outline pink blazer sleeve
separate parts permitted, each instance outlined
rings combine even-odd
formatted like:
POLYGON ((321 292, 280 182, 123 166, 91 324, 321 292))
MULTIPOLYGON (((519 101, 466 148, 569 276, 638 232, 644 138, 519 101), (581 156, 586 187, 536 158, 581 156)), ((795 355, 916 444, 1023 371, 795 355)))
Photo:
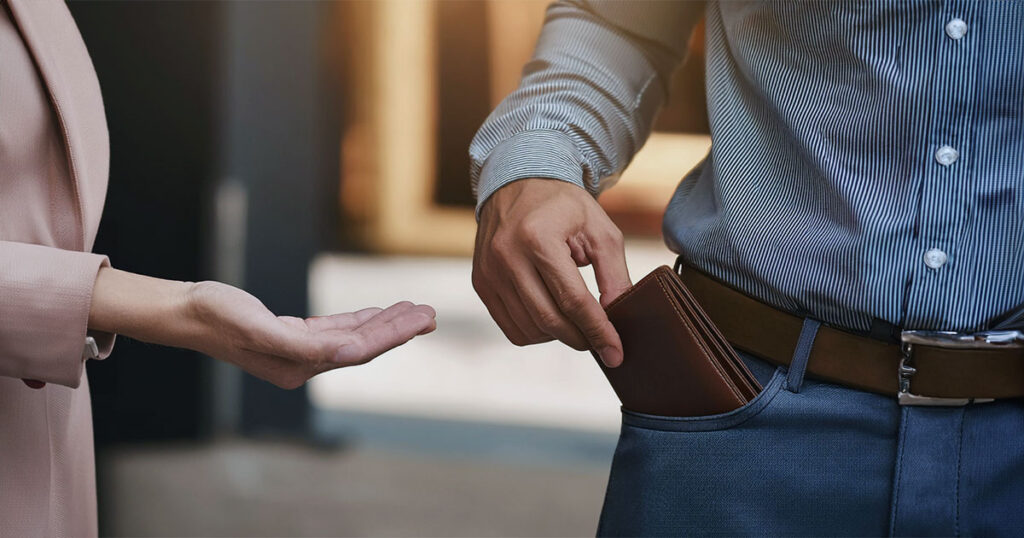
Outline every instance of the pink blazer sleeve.
POLYGON ((83 370, 83 352, 86 336, 92 335, 99 345, 102 359, 108 355, 113 345, 114 335, 102 333, 87 333, 87 323, 96 276, 100 266, 109 265, 106 256, 23 243, 0 241, 0 376, 38 380, 73 387, 79 386, 83 370))

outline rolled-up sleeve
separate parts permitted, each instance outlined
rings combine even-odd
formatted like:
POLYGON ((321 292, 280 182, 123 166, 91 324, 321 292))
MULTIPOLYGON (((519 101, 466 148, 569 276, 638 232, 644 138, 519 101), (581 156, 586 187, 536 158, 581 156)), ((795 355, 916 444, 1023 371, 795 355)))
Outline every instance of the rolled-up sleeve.
POLYGON ((526 178, 549 178, 573 183, 595 194, 612 184, 647 139, 653 120, 664 101, 671 73, 683 58, 692 28, 703 14, 703 3, 663 1, 597 2, 561 1, 550 6, 533 58, 525 67, 520 86, 495 109, 478 132, 470 145, 471 179, 477 199, 477 211, 496 190, 513 181, 526 178))
POLYGON ((0 375, 41 381, 73 387, 79 386, 83 371, 83 350, 87 336, 93 336, 99 345, 101 358, 107 356, 113 347, 114 335, 88 331, 87 325, 96 277, 100 268, 109 264, 107 258, 101 255, 14 242, 0 241, 0 375))

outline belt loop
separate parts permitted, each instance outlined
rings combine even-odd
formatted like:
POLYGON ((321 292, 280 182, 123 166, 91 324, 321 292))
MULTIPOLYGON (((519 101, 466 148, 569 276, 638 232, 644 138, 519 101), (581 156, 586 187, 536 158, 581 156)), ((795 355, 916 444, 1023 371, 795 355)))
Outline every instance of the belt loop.
POLYGON ((685 265, 685 262, 682 255, 678 255, 673 266, 673 271, 678 275, 682 275, 682 270, 685 265))
POLYGON ((808 360, 814 343, 817 332, 821 323, 810 318, 805 318, 789 368, 786 383, 786 388, 793 393, 799 393, 804 377, 808 360))

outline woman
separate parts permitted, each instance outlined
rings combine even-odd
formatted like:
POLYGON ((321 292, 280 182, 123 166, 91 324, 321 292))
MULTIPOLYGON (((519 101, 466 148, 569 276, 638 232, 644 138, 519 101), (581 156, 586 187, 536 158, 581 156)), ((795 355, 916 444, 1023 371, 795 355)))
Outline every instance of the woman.
POLYGON ((322 371, 367 362, 384 351, 434 329, 434 312, 429 306, 400 303, 391 307, 310 319, 275 317, 255 298, 236 288, 214 282, 188 283, 156 279, 112 269, 104 256, 89 253, 98 227, 107 183, 109 148, 100 91, 89 56, 67 8, 60 0, 0 0, 0 307, 0 536, 96 535, 95 484, 89 394, 83 367, 87 358, 102 359, 110 353, 116 333, 158 344, 191 348, 232 363, 285 389, 298 386, 322 371))

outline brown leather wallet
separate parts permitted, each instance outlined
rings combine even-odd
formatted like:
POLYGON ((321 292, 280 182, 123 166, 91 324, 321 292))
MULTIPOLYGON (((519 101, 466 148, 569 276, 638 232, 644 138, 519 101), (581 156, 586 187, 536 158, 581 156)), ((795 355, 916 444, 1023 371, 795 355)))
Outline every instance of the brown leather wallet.
POLYGON ((607 368, 598 361, 625 409, 642 413, 667 416, 700 416, 727 412, 746 404, 761 391, 761 386, 701 308, 676 274, 667 265, 656 269, 610 304, 605 310, 623 342, 624 361, 618 368, 607 368))

